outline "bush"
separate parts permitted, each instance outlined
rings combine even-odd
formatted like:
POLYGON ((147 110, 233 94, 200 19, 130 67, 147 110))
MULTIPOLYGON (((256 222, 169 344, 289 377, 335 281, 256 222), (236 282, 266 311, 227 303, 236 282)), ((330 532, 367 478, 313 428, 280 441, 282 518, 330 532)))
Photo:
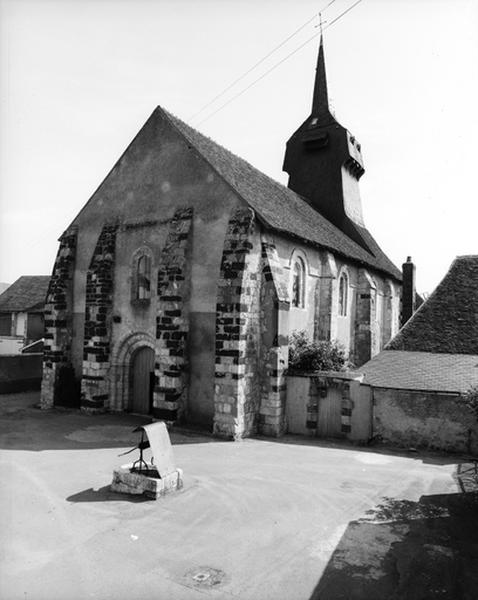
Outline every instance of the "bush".
POLYGON ((306 332, 292 332, 289 342, 289 370, 308 372, 313 371, 338 371, 345 370, 350 367, 345 355, 345 350, 337 341, 320 341, 316 342, 310 341, 306 332))
POLYGON ((464 395, 464 403, 474 415, 478 422, 478 386, 472 386, 464 395))

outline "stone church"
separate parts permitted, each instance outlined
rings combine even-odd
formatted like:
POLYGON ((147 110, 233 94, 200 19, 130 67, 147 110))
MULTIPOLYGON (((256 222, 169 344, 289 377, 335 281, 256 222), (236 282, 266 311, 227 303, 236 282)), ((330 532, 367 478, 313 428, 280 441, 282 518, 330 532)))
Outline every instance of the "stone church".
POLYGON ((329 109, 323 47, 320 42, 311 113, 287 142, 283 169, 290 175, 286 188, 158 106, 88 202, 62 235, 47 297, 42 392, 42 408, 58 405, 75 406, 87 411, 133 411, 174 423, 196 423, 223 437, 236 439, 256 432, 276 436, 286 431, 285 407, 289 333, 304 329, 313 340, 338 340, 347 350, 351 361, 358 367, 377 353, 398 331, 402 275, 378 245, 364 224, 358 182, 364 171, 360 143, 335 118, 329 109))

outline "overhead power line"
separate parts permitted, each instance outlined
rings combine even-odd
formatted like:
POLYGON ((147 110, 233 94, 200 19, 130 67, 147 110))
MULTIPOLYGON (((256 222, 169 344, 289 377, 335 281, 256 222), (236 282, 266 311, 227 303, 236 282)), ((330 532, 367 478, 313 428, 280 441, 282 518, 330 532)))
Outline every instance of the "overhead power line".
MULTIPOLYGON (((210 114, 199 122, 197 125, 200 125, 208 120, 236 99, 243 95, 243 94, 277 68, 283 63, 320 35, 322 35, 320 31, 309 38, 285 57, 266 71, 246 87, 220 106, 210 114)), ((344 11, 329 23, 322 28, 322 32, 326 30, 361 2, 363 0, 357 0, 356 2, 344 11)))
MULTIPOLYGON (((255 69, 310 23, 333 4, 337 0, 332 0, 318 12, 272 50, 226 88, 213 99, 190 118, 190 120, 201 113, 223 95, 255 69)), ((284 58, 277 63, 241 91, 219 107, 204 119, 197 124, 200 125, 211 118, 230 103, 250 89, 254 85, 260 81, 296 53, 313 40, 317 38, 321 33, 321 31, 312 36, 284 58)), ((325 25, 321 30, 324 31, 335 23, 363 0, 357 0, 356 2, 330 22, 325 25)), ((49 236, 43 234, 42 237, 29 243, 26 248, 33 248, 49 236)), ((57 228, 52 226, 48 231, 52 231, 57 228)))
POLYGON ((351 10, 363 0, 357 0, 356 2, 347 9, 340 14, 339 16, 334 19, 329 23, 328 23, 326 27, 324 27, 324 30, 331 26, 351 10))
POLYGON ((264 62, 278 50, 294 37, 308 25, 319 16, 320 13, 328 9, 336 0, 332 0, 318 12, 315 14, 269 52, 246 71, 238 77, 200 109, 187 120, 190 121, 194 119, 208 108, 237 84, 264 62))

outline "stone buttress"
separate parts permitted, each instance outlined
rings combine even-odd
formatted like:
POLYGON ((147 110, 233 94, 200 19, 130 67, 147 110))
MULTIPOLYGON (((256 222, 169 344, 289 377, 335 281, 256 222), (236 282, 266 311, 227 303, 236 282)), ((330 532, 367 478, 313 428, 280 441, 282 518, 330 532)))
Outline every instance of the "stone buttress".
POLYGON ((325 252, 321 254, 321 273, 317 287, 316 300, 318 308, 314 324, 314 340, 334 340, 337 336, 337 313, 338 299, 337 268, 334 256, 330 252, 325 252))
POLYGON ((87 412, 102 411, 109 408, 110 399, 109 378, 111 343, 111 324, 113 301, 114 269, 117 224, 105 224, 102 229, 93 254, 87 274, 86 283, 85 316, 83 351, 83 363, 81 387, 81 408, 87 412))
POLYGON ((73 278, 77 240, 77 230, 73 226, 61 236, 60 243, 48 289, 44 313, 45 317, 44 352, 43 361, 43 376, 41 390, 41 408, 50 408, 57 404, 74 404, 78 400, 70 396, 75 395, 74 375, 71 352, 72 328, 73 278))
POLYGON ((357 287, 355 322, 355 339, 353 360, 356 366, 360 366, 369 360, 378 352, 380 341, 378 327, 376 321, 376 309, 377 293, 376 286, 371 276, 364 268, 359 269, 359 275, 357 287))
POLYGON ((225 237, 218 286, 216 321, 215 396, 214 434, 222 437, 236 439, 250 435, 256 431, 259 410, 261 389, 260 376, 260 278, 261 252, 259 235, 255 230, 255 214, 249 207, 235 210, 230 219, 225 237))
POLYGON ((171 423, 182 419, 186 412, 188 399, 187 342, 189 327, 189 314, 186 294, 189 294, 189 283, 186 271, 189 259, 187 252, 192 222, 193 208, 181 208, 176 211, 171 221, 166 242, 160 257, 157 288, 158 302, 156 325, 156 341, 155 384, 153 400, 153 417, 164 420, 171 423))
POLYGON ((259 419, 259 431, 265 435, 280 436, 285 430, 286 379, 285 374, 288 363, 288 333, 289 325, 288 320, 290 304, 288 290, 287 279, 279 259, 276 247, 272 239, 264 233, 262 239, 262 274, 261 297, 261 352, 263 364, 262 370, 261 401, 259 419))

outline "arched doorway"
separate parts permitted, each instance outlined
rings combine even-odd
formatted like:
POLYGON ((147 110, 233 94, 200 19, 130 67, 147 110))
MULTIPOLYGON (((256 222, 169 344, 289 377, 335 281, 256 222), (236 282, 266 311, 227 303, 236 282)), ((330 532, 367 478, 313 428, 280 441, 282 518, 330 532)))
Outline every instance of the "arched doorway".
POLYGON ((147 346, 142 346, 133 353, 130 364, 131 386, 131 390, 129 408, 132 412, 140 414, 151 414, 152 406, 154 383, 154 374, 155 354, 153 349, 147 346))

